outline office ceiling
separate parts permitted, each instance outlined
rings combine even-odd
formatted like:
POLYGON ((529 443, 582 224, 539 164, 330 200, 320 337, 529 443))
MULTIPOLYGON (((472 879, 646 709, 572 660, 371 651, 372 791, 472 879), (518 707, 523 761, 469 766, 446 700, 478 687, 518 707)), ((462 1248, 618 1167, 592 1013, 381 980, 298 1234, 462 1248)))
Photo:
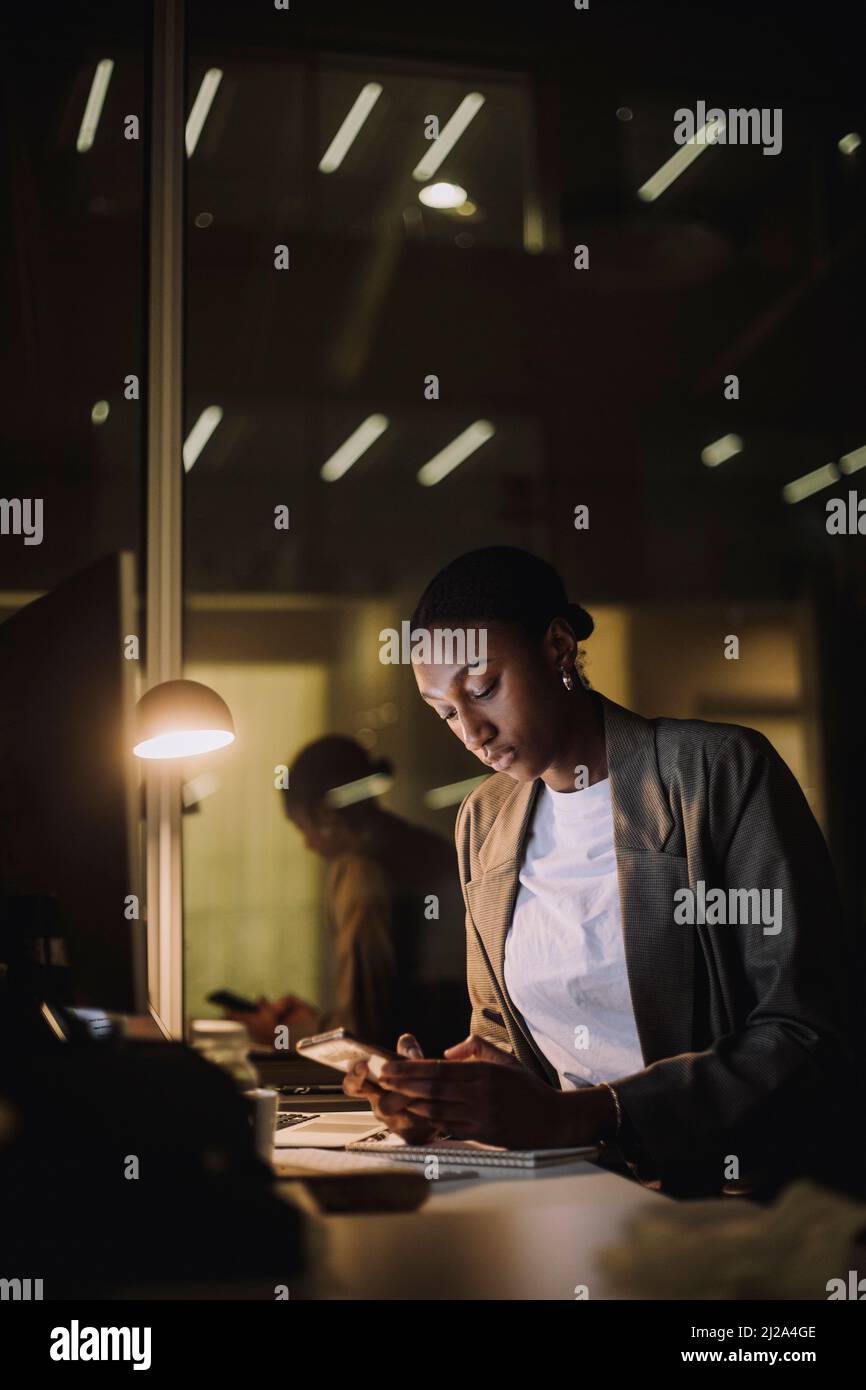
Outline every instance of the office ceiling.
MULTIPOLYGON (((600 599, 789 593, 824 555, 823 494, 790 508, 780 500, 783 484, 866 443, 863 383, 865 151, 843 155, 838 139, 866 126, 855 17, 843 7, 594 4, 584 13, 563 2, 539 8, 302 4, 274 13, 196 1, 189 6, 189 104, 209 68, 224 77, 187 170, 186 426, 216 402, 224 416, 187 478, 187 557, 190 588, 389 590, 472 544, 505 540, 545 549, 600 599), (653 204, 641 202, 636 190, 672 154, 673 111, 696 103, 783 108, 783 150, 774 157, 753 148, 711 148, 653 204), (486 103, 437 176, 460 183, 476 209, 470 216, 422 209, 413 177, 429 112, 445 117, 473 90, 486 103), (492 420, 496 436, 435 489, 418 486, 417 469, 477 418, 492 420), (316 165, 358 90, 373 81, 383 92, 341 169, 322 175, 316 165), (323 483, 319 468, 362 419, 378 411, 392 426, 339 483, 323 483), (743 452, 714 470, 699 462, 702 447, 731 430, 743 438, 743 452), (292 507, 291 541, 263 531, 263 516, 279 502, 292 507), (590 504, 592 523, 577 545, 571 518, 577 503, 590 504), (290 247, 290 271, 273 270, 274 245, 290 247), (724 400, 723 378, 740 375, 740 400, 724 400), (589 246, 590 271, 574 269, 573 247, 589 246), (424 399, 428 374, 440 376, 440 401, 424 399)), ((2 69, 5 323, 4 495, 31 495, 37 482, 65 523, 50 552, 1 551, 0 585, 39 588, 68 572, 81 548, 138 544, 142 517, 142 407, 123 399, 123 377, 144 370, 145 143, 123 139, 124 116, 145 111, 148 6, 63 6, 11 21, 2 69), (96 142, 85 155, 74 144, 96 62, 108 55, 115 65, 96 142), (96 400, 111 404, 103 426, 90 420, 96 400)))

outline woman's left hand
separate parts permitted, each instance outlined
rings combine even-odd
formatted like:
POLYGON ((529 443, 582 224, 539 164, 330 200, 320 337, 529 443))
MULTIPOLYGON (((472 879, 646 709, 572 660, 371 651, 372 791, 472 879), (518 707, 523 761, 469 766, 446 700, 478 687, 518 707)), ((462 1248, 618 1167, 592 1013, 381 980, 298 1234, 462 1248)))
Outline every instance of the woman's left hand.
POLYGON ((380 1088, 396 1091, 408 1098, 407 1111, 436 1123, 450 1137, 515 1148, 575 1147, 597 1143, 602 1100, 593 1087, 584 1095, 558 1092, 530 1075, 521 1065, 513 1066, 486 1061, 410 1060, 388 1061, 377 1077, 380 1088))

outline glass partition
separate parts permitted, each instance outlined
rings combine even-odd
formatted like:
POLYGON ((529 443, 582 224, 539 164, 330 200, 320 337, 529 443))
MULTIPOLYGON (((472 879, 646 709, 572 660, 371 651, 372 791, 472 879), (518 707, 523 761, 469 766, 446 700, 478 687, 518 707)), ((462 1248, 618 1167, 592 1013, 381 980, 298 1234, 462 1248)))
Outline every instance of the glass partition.
POLYGON ((141 555, 143 460, 145 221, 144 211, 145 55, 149 34, 148 5, 133 3, 119 8, 95 3, 86 15, 53 5, 7 17, 0 59, 0 93, 4 115, 0 180, 3 202, 3 406, 0 428, 4 513, 0 552, 0 619, 109 552, 123 550, 141 555))
MULTIPOLYGON (((760 148, 712 150, 661 193, 651 179, 672 152, 680 76, 670 52, 633 16, 632 49, 656 52, 656 64, 624 66, 615 28, 603 23, 589 45, 565 16, 523 41, 513 25, 472 24, 455 36, 406 12, 400 19, 304 16, 298 24, 231 16, 189 7, 186 249, 185 672, 223 692, 237 718, 238 744, 184 776, 186 1013, 213 1012, 206 996, 223 986, 251 996, 296 995, 327 1013, 335 998, 334 861, 287 816, 279 780, 305 747, 334 733, 353 739, 372 764, 387 758, 395 775, 372 795, 389 813, 452 844, 456 809, 480 766, 420 702, 410 669, 380 660, 381 633, 408 620, 427 581, 448 560, 479 545, 516 544, 550 559, 597 621, 587 660, 593 685, 642 713, 729 720, 762 728, 792 765, 825 824, 816 548, 783 488, 843 438, 830 424, 826 364, 810 407, 805 402, 819 366, 810 325, 829 322, 838 305, 836 261, 802 315, 820 206, 830 244, 842 248, 844 216, 860 199, 827 142, 845 112, 810 104, 808 77, 785 113, 785 148, 769 159, 760 148), (743 640, 740 664, 723 655, 728 633, 743 640), (730 372, 750 388, 724 395, 730 372)), ((852 386, 850 364, 824 337, 840 379, 852 386)), ((848 445, 859 443, 849 402, 843 412, 848 445)), ((747 45, 735 24, 728 44, 747 45)))

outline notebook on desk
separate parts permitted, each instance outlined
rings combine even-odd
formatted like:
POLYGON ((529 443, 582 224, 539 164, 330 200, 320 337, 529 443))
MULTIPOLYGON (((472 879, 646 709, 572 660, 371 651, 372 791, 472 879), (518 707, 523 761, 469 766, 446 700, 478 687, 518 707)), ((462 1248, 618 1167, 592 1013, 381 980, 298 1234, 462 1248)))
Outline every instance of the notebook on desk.
POLYGON ((482 1144, 475 1141, 441 1140, 426 1147, 409 1145, 388 1131, 379 1135, 346 1144, 346 1151, 382 1156, 390 1161, 425 1163, 435 1157, 440 1164, 460 1165, 474 1168, 478 1167, 535 1169, 594 1156, 599 1152, 597 1145, 574 1148, 517 1150, 482 1144))

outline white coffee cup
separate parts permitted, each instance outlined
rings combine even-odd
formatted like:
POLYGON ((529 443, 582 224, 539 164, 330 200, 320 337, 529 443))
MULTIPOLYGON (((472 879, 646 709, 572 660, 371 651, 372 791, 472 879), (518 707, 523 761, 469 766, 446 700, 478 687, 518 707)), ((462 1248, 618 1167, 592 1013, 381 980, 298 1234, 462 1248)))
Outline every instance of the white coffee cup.
POLYGON ((271 1164, 273 1156, 275 1130, 278 1100, 278 1094, 275 1090, 266 1088, 255 1088, 244 1092, 254 1108, 254 1129, 256 1150, 264 1162, 271 1164))

